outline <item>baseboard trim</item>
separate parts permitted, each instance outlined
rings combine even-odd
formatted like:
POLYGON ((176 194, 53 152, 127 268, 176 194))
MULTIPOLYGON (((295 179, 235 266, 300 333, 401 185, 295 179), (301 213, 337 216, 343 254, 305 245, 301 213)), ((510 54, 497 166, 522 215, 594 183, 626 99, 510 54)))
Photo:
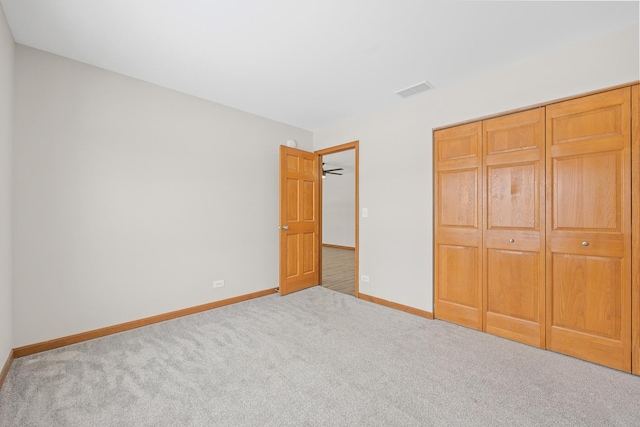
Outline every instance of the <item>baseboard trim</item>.
POLYGON ((276 287, 265 290, 243 295, 223 300, 183 309, 149 317, 115 325, 68 336, 20 347, 13 349, 13 358, 18 358, 78 343, 130 330, 177 318, 201 312, 249 300, 269 295, 278 291, 276 287))
POLYGON ((9 353, 8 359, 6 361, 3 367, 2 371, 0 371, 0 389, 1 389, 7 376, 14 358, 14 352, 12 349, 9 353))
POLYGON ((323 247, 327 247, 341 249, 351 250, 355 250, 355 247, 338 245, 330 244, 323 243, 322 245, 323 247))
POLYGON ((385 306, 412 314, 432 320, 434 319, 433 313, 408 306, 386 300, 368 295, 362 293, 358 293, 358 298, 374 303, 385 306))

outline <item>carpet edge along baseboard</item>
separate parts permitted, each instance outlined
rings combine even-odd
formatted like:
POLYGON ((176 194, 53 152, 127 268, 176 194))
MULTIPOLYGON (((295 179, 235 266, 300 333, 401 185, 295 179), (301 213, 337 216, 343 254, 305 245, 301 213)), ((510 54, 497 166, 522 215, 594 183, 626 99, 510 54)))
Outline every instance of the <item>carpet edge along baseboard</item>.
POLYGON ((209 303, 149 317, 106 327, 76 334, 20 347, 14 348, 12 358, 18 358, 94 339, 150 325, 156 323, 181 317, 253 299, 269 295, 277 292, 277 288, 269 288, 269 289, 209 303))
POLYGON ((404 311, 411 314, 426 318, 432 320, 434 319, 433 313, 415 308, 390 301, 368 295, 362 293, 358 293, 358 298, 374 303, 398 310, 404 311))
POLYGON ((2 369, 2 371, 0 371, 0 389, 1 389, 7 376, 14 358, 14 350, 10 350, 9 355, 2 369))

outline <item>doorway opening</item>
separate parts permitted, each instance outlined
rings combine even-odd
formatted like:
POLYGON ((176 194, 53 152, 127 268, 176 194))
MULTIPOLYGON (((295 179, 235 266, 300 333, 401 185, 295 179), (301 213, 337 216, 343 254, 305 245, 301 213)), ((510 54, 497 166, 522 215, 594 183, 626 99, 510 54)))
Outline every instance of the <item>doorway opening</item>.
POLYGON ((322 162, 323 177, 320 187, 320 194, 322 210, 320 228, 321 244, 320 259, 321 285, 329 289, 357 297, 359 296, 358 276, 359 205, 359 162, 358 141, 344 144, 316 151, 322 162))

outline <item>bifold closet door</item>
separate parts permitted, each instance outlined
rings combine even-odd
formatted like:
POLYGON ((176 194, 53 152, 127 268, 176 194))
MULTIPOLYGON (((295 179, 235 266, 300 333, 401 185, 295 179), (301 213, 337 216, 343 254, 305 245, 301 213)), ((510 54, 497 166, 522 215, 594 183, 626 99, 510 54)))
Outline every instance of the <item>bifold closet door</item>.
POLYGON ((632 315, 633 319, 632 326, 632 370, 634 374, 640 375, 640 84, 632 87, 632 259, 635 260, 632 264, 632 315))
POLYGON ((435 203, 434 216, 435 230, 434 267, 435 280, 434 293, 434 317, 477 329, 482 329, 482 196, 482 123, 478 122, 434 132, 434 195, 435 203))
POLYGON ((545 287, 545 221, 544 200, 545 124, 544 107, 484 121, 484 203, 486 211, 484 217, 484 251, 483 292, 484 331, 544 349, 545 287))
POLYGON ((546 128, 547 158, 546 173, 547 242, 546 343, 548 349, 626 371, 631 369, 631 142, 630 134, 631 88, 625 88, 546 106, 546 128))

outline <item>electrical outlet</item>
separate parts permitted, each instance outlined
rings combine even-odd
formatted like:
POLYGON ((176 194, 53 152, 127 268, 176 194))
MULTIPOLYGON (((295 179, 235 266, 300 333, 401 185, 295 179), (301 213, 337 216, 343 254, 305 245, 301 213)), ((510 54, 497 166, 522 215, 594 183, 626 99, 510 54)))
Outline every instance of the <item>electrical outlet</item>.
POLYGON ((213 282, 213 288, 220 288, 225 286, 225 284, 224 280, 217 280, 213 282))
POLYGON ((361 281, 363 282, 367 282, 368 284, 369 280, 369 276, 367 275, 361 275, 361 281))

